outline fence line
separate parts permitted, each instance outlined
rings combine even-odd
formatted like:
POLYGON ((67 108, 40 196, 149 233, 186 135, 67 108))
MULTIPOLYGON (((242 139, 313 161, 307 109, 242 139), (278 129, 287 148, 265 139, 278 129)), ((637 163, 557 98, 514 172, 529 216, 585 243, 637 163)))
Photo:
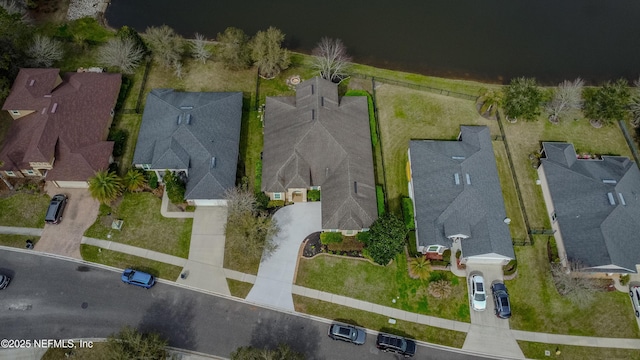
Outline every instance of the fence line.
POLYGON ((629 133, 625 123, 623 120, 619 120, 618 123, 619 126, 631 151, 633 156, 636 163, 636 165, 640 166, 638 151, 638 150, 635 143, 629 133))
POLYGON ((145 70, 142 81, 138 97, 136 104, 135 113, 139 114, 140 112, 140 108, 145 89, 146 83, 151 66, 152 62, 152 61, 151 57, 149 57, 146 62, 145 66, 145 70))
MULTIPOLYGON (((371 80, 372 86, 372 99, 374 116, 377 133, 378 139, 378 146, 380 150, 380 154, 382 167, 383 188, 384 196, 384 203, 387 212, 388 210, 388 196, 387 185, 386 170, 385 170, 382 136, 380 129, 378 115, 378 111, 376 93, 376 87, 375 80, 372 76, 371 80)), ((373 150, 375 154, 375 146, 373 150)))
POLYGON ((256 73, 256 92, 255 90, 256 96, 254 104, 254 110, 258 111, 260 104, 260 77, 259 68, 256 73))
POLYGON ((365 79, 369 79, 383 83, 394 85, 420 90, 426 91, 447 96, 454 97, 466 100, 470 100, 475 101, 478 96, 433 87, 425 85, 418 84, 385 78, 377 77, 359 73, 354 73, 350 76, 357 78, 365 79))

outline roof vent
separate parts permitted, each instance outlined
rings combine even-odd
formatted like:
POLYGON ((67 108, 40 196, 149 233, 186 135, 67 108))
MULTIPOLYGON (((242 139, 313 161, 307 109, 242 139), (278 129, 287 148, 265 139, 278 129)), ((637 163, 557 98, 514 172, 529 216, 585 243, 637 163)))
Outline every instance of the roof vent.
POLYGON ((471 185, 470 176, 467 172, 465 175, 466 175, 466 181, 468 185, 471 185))
POLYGON ((327 166, 325 169, 325 178, 329 176, 329 169, 327 166))
POLYGON ((182 114, 180 114, 179 116, 178 114, 177 120, 177 124, 180 125, 182 120, 182 114))
POLYGON ((188 113, 186 115, 186 123, 189 124, 191 123, 191 115, 192 114, 188 113))
POLYGON ((454 175, 455 183, 456 185, 460 185, 460 178, 458 173, 455 173, 454 175))
POLYGON ((315 109, 313 109, 312 108, 311 113, 312 120, 315 120, 315 109))
POLYGON ((602 182, 606 184, 617 184, 617 181, 613 179, 603 179, 602 182))
POLYGON ((463 156, 452 156, 452 159, 455 160, 465 160, 465 157, 463 156))
POLYGON ((50 94, 45 94, 44 97, 46 98, 50 98, 53 96, 50 94))
POLYGON ((212 157, 211 160, 211 169, 215 168, 216 166, 216 157, 212 157))
POLYGON ((29 84, 29 86, 33 86, 35 82, 35 79, 32 79, 29 84))
POLYGON ((626 206, 626 203, 622 193, 618 193, 619 198, 622 205, 625 206, 626 206))
POLYGON ((612 192, 611 192, 607 193, 607 194, 609 201, 610 205, 616 205, 615 199, 612 192))
POLYGON ((45 114, 46 112, 46 107, 43 107, 41 114, 45 114))
POLYGON ((314 90, 314 86, 312 83, 311 86, 311 93, 312 95, 316 92, 314 90))
POLYGON ((354 181, 354 192, 356 195, 358 191, 357 190, 357 182, 354 181))
POLYGON ((180 109, 183 110, 189 110, 193 109, 193 106, 180 106, 180 109))
POLYGON ((57 109, 58 104, 56 103, 54 103, 51 110, 51 113, 55 113, 57 109))

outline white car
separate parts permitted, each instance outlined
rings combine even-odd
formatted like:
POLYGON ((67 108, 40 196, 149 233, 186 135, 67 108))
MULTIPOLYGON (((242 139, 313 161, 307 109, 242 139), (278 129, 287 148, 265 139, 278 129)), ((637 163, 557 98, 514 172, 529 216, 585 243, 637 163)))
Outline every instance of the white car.
POLYGON ((486 308, 486 293, 484 281, 483 277, 480 275, 473 275, 470 280, 471 294, 471 298, 472 308, 477 311, 484 311, 486 308))
POLYGON ((640 317, 640 286, 631 286, 630 289, 629 293, 633 304, 636 317, 640 317))

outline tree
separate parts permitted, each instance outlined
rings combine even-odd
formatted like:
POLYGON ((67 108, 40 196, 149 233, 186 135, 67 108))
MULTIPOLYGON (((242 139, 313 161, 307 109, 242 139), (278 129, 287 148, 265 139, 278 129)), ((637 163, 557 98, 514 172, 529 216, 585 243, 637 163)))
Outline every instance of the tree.
POLYGON ((519 77, 511 80, 510 84, 504 88, 504 97, 503 106, 507 117, 514 119, 520 118, 531 121, 535 119, 540 113, 540 107, 543 97, 542 91, 537 86, 535 78, 529 78, 519 77))
POLYGON ((173 204, 182 204, 185 200, 184 198, 186 190, 185 182, 179 174, 172 172, 168 170, 165 170, 165 174, 163 180, 165 187, 166 192, 169 199, 173 204))
POLYGON ((286 344, 281 344, 275 349, 262 349, 249 346, 237 348, 234 352, 231 353, 231 360, 271 360, 269 359, 278 360, 303 360, 305 359, 304 355, 293 350, 286 344))
POLYGON ((99 201, 100 203, 108 205, 118 197, 121 195, 123 188, 122 181, 115 172, 111 172, 107 170, 96 172, 95 176, 89 179, 89 191, 92 197, 99 201))
POLYGON ((640 126, 640 79, 634 81, 635 88, 631 95, 631 99, 629 107, 632 118, 632 124, 636 127, 640 126))
POLYGON ((409 261, 409 273, 410 277, 415 279, 426 280, 429 276, 432 270, 430 261, 424 256, 419 256, 414 258, 409 261))
POLYGON ((478 98, 479 110, 478 110, 481 115, 491 117, 495 117, 497 113, 498 107, 502 104, 503 98, 503 92, 491 89, 487 90, 478 98))
POLYGON ((212 54, 211 53, 206 46, 207 42, 203 35, 195 32, 195 38, 190 41, 191 50, 193 58, 200 61, 204 64, 210 58, 212 54))
POLYGON ((26 52, 31 59, 31 64, 34 66, 51 67, 53 63, 62 59, 64 52, 61 42, 40 34, 36 34, 26 52))
POLYGON ((1 0, 0 3, 0 7, 4 8, 6 12, 10 15, 14 15, 16 14, 20 16, 23 20, 26 20, 27 13, 27 9, 20 2, 12 0, 1 0))
POLYGON ((259 31, 254 38, 251 45, 251 56, 258 68, 260 75, 266 78, 272 78, 278 75, 280 72, 288 67, 290 63, 290 56, 288 51, 280 46, 284 40, 285 36, 278 28, 270 27, 265 31, 259 31))
POLYGON ((171 67, 180 62, 183 52, 183 41, 182 37, 175 33, 173 29, 166 25, 162 25, 161 27, 150 27, 146 29, 145 34, 155 59, 159 62, 166 68, 171 67))
POLYGON ((387 213, 377 219, 371 226, 369 232, 369 236, 365 243, 367 252, 375 262, 382 265, 386 265, 398 254, 403 250, 405 242, 405 238, 408 231, 405 226, 402 220, 391 214, 387 213))
POLYGON ((580 261, 569 261, 565 269, 561 263, 553 263, 551 268, 554 282, 557 290, 560 295, 566 298, 580 308, 585 308, 591 304, 594 300, 594 294, 598 289, 593 279, 585 276, 581 271, 585 267, 580 261))
POLYGON ((130 327, 125 327, 119 333, 109 336, 107 340, 105 352, 105 358, 116 360, 163 360, 167 359, 169 354, 166 349, 168 341, 164 339, 157 333, 142 333, 130 327))
POLYGON ((124 185, 128 191, 135 192, 141 189, 145 186, 147 182, 142 172, 136 169, 129 169, 125 175, 123 179, 124 185))
POLYGON ((549 121, 553 123, 558 123, 561 117, 565 116, 572 110, 580 109, 582 105, 582 97, 583 81, 581 78, 577 78, 572 82, 566 80, 559 84, 554 93, 552 100, 545 107, 545 112, 548 116, 549 121))
POLYGON ((132 38, 115 38, 112 38, 104 45, 99 48, 98 53, 98 60, 102 65, 110 67, 118 67, 122 73, 129 74, 133 74, 140 63, 144 55, 144 51, 139 47, 132 38))
POLYGON ((312 51, 313 56, 314 56, 312 65, 314 69, 318 71, 321 77, 332 82, 338 82, 344 78, 352 59, 348 56, 345 45, 343 43, 340 39, 332 39, 324 36, 312 51))
POLYGON ((631 102, 631 93, 628 87, 628 82, 624 79, 620 79, 613 83, 607 82, 599 88, 587 88, 583 90, 584 104, 584 110, 585 116, 591 120, 597 121, 604 125, 608 125, 617 120, 621 120, 625 118, 629 106, 631 102))
POLYGON ((32 35, 33 29, 25 24, 20 13, 9 13, 4 7, 0 7, 0 49, 2 49, 2 56, 0 56, 0 102, 3 102, 8 95, 12 84, 20 68, 26 66, 26 56, 24 51, 32 40, 32 35))
POLYGON ((123 26, 117 31, 116 36, 123 40, 129 39, 133 41, 137 47, 141 49, 144 55, 149 55, 149 49, 144 41, 138 32, 134 29, 128 26, 123 26))
POLYGON ((235 70, 248 68, 251 64, 251 50, 249 46, 249 37, 240 29, 232 27, 228 27, 224 32, 217 35, 217 39, 219 43, 217 55, 220 60, 229 68, 235 70))

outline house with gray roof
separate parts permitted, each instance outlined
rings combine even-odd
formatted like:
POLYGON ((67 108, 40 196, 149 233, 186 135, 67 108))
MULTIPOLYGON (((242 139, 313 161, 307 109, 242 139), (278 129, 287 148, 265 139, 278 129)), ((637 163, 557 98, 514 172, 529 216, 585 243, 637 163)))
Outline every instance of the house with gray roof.
POLYGON ((191 205, 209 206, 226 204, 224 196, 226 190, 235 186, 242 113, 242 92, 181 92, 170 89, 154 89, 148 94, 133 161, 135 167, 155 172, 161 180, 166 169, 186 177, 186 187, 185 198, 191 205))
POLYGON ((326 231, 340 231, 346 235, 352 235, 369 227, 377 217, 376 197, 371 140, 368 112, 367 98, 362 96, 349 96, 339 98, 337 84, 317 77, 301 83, 296 88, 296 95, 292 97, 267 97, 264 116, 264 141, 262 179, 262 190, 273 200, 283 200, 287 202, 298 202, 307 201, 307 190, 321 190, 322 228, 326 231))
POLYGON ((581 271, 608 273, 637 273, 640 262, 640 170, 629 158, 620 156, 603 156, 597 159, 582 159, 577 156, 574 146, 569 143, 546 142, 542 143, 541 162, 538 172, 548 214, 551 221, 561 261, 566 266, 569 261, 577 263, 581 271))
POLYGON ((515 257, 507 219, 489 128, 485 126, 462 126, 458 141, 412 140, 409 145, 409 194, 413 201, 416 227, 416 238, 418 250, 425 254, 432 251, 449 248, 462 251, 461 263, 506 264, 515 257))

